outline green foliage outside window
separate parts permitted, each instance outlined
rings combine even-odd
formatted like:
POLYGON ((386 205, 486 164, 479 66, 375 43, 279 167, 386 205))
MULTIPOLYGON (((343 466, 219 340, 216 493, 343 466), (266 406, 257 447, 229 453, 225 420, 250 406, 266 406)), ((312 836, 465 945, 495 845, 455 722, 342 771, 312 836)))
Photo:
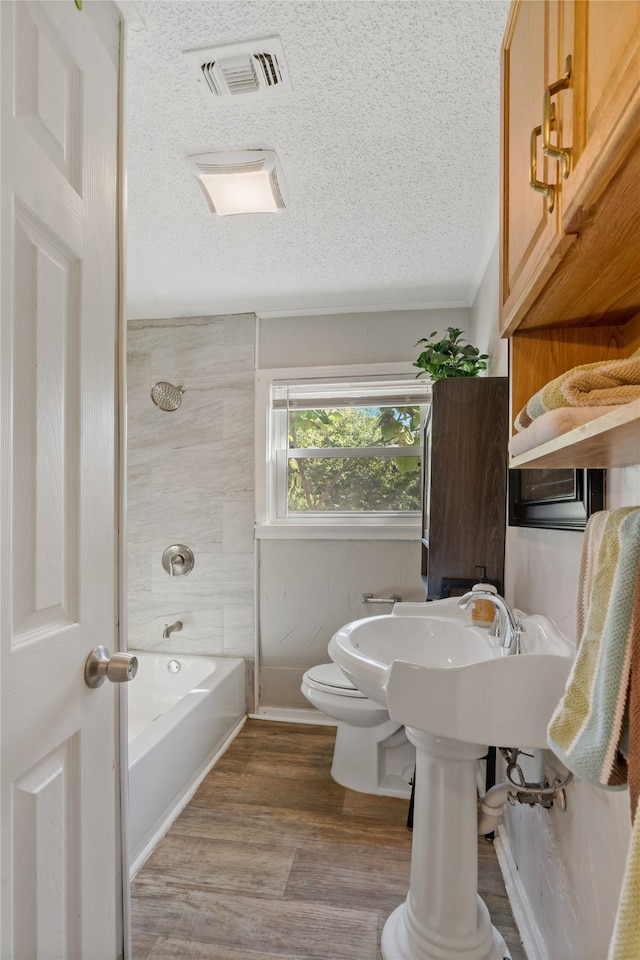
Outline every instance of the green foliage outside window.
POLYGON ((403 447, 420 447, 420 406, 405 407, 358 407, 289 411, 289 449, 349 448, 344 457, 288 458, 288 508, 290 512, 356 512, 419 511, 421 494, 420 456, 381 456, 378 448, 403 447), (353 448, 371 450, 371 456, 350 456, 353 448))

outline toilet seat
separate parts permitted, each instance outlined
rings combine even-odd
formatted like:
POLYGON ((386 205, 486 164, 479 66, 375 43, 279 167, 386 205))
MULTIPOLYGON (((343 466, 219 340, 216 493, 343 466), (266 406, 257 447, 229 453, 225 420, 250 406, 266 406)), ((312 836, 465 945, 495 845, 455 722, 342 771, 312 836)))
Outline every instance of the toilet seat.
POLYGON ((332 662, 314 666, 305 673, 303 679, 311 688, 329 693, 335 696, 366 699, 365 695, 352 684, 337 664, 332 662))

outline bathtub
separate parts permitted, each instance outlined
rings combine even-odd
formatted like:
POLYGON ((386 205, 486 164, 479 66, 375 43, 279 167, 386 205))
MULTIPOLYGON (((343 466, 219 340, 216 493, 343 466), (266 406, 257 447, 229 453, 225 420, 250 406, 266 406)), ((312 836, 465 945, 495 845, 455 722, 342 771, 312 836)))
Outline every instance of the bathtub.
POLYGON ((138 675, 128 688, 129 794, 129 857, 131 876, 135 873, 193 794, 199 783, 242 726, 246 713, 245 680, 245 663, 243 659, 161 654, 133 650, 139 661, 138 675))

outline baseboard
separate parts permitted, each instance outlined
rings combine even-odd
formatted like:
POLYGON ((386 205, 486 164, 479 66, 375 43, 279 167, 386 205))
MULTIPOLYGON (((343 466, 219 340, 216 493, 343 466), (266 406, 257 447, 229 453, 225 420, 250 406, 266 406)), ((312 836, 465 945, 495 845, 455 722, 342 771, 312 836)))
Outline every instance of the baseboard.
POLYGON ((506 891, 518 931, 520 935, 527 960, 547 960, 549 955, 541 933, 533 917, 534 913, 521 880, 520 876, 512 851, 508 835, 503 824, 499 824, 494 842, 494 846, 504 882, 506 891))
POLYGON ((283 722, 337 726, 336 721, 320 711, 314 708, 290 708, 260 707, 256 713, 249 714, 250 719, 260 719, 283 722))

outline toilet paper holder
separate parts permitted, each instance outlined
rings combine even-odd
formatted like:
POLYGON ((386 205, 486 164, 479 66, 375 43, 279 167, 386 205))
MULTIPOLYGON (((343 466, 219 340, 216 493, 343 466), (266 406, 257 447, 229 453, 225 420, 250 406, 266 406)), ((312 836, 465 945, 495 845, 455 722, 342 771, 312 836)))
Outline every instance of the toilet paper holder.
POLYGON ((392 593, 388 598, 378 597, 374 597, 373 593, 362 593, 362 602, 368 604, 378 604, 382 603, 387 604, 394 604, 401 601, 401 596, 392 593))

